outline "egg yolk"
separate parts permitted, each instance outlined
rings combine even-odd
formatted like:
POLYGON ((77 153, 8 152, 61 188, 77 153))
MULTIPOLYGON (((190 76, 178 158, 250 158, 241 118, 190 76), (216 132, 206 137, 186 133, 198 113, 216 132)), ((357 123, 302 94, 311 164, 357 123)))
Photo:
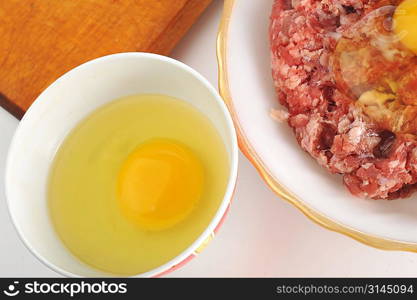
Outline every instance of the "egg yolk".
POLYGON ((403 44, 416 54, 417 54, 417 0, 404 0, 397 8, 394 17, 394 30, 397 35, 401 40, 403 44))
POLYGON ((171 140, 157 139, 148 142, 139 146, 130 154, 121 167, 117 184, 118 202, 124 216, 130 221, 146 230, 163 230, 171 227, 185 219, 197 204, 202 194, 204 179, 204 171, 203 164, 195 154, 186 146, 171 140))

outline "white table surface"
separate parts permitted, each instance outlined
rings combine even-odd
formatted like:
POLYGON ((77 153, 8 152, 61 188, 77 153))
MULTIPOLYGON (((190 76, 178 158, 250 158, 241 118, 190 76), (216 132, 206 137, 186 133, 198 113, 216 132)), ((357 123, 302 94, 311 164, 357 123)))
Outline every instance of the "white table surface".
MULTIPOLYGON (((260 178, 255 170, 244 157, 240 154, 240 166, 237 190, 230 214, 217 236, 200 256, 168 276, 173 277, 349 277, 398 277, 417 277, 417 254, 410 253, 381 251, 361 244, 342 235, 328 231, 311 222, 295 208, 281 200, 270 191, 260 178)), ((6 207, 4 193, 4 165, 9 144, 18 122, 6 112, 0 108, 0 277, 54 277, 59 276, 38 261, 23 245, 12 226, 6 207)), ((215 0, 173 53, 173 57, 184 62, 203 74, 217 87, 217 67, 215 49, 216 35, 221 14, 223 1, 215 0)))

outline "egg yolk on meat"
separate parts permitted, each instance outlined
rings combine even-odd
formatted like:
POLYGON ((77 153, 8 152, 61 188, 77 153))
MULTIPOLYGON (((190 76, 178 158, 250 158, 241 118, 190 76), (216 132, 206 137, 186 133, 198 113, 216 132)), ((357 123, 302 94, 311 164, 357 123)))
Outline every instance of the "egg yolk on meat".
POLYGON ((398 6, 390 5, 378 6, 342 33, 341 37, 337 42, 335 51, 330 61, 336 82, 340 91, 355 101, 356 106, 379 127, 396 133, 417 135, 417 6, 417 0, 407 0, 403 1, 391 0, 392 4, 399 4, 398 6))
POLYGON ((394 30, 397 35, 401 40, 403 44, 416 54, 417 54, 417 0, 404 0, 397 8, 394 17, 394 30))
POLYGON ((204 168, 198 157, 186 146, 171 140, 157 139, 148 142, 136 148, 128 157, 123 164, 118 175, 117 188, 117 198, 123 215, 131 222, 146 230, 160 230, 169 228, 185 219, 197 204, 202 193, 204 180, 204 168))

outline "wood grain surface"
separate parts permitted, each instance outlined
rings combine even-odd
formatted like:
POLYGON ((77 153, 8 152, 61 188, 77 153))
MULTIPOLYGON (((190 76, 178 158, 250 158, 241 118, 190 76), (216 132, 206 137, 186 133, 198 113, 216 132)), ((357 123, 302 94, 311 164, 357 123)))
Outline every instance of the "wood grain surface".
POLYGON ((0 0, 0 104, 17 118, 21 118, 30 105, 43 90, 61 75, 78 65, 95 58, 114 53, 132 51, 150 52, 167 55, 212 0, 0 0))

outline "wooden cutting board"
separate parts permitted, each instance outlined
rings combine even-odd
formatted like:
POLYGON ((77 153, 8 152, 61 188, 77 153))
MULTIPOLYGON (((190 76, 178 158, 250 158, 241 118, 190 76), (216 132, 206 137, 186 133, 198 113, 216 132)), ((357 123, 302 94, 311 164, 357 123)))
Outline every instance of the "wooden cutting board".
POLYGON ((89 60, 108 54, 130 51, 143 51, 167 55, 212 0, 0 0, 0 105, 20 119, 31 104, 41 92, 57 78, 74 67, 89 60))

